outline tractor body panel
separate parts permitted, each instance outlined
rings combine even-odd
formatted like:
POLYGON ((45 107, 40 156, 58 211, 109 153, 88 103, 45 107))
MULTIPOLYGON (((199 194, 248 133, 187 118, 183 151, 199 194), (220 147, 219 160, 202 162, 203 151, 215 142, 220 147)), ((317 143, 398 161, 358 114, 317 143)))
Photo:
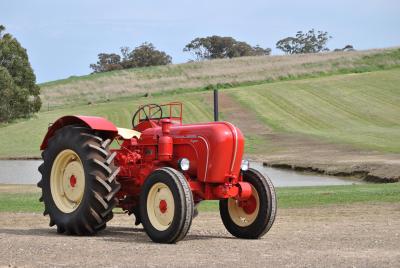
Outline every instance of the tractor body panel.
MULTIPOLYGON (((211 123, 179 125, 172 125, 168 136, 172 138, 173 147, 172 148, 172 157, 170 161, 163 161, 170 166, 178 169, 178 161, 182 158, 187 158, 190 162, 190 168, 187 172, 190 176, 202 182, 221 183, 229 181, 229 178, 236 178, 239 176, 244 146, 244 139, 240 130, 231 124, 226 122, 209 122, 211 123)), ((139 145, 147 146, 159 149, 161 140, 164 136, 161 127, 156 128, 149 128, 142 132, 141 138, 138 142, 139 145)), ((156 154, 154 159, 157 159, 156 154)))

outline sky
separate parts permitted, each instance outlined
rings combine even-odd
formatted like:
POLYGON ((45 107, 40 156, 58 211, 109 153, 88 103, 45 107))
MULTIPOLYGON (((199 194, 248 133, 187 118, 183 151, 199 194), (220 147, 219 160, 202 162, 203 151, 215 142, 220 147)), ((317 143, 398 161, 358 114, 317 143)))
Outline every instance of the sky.
POLYGON ((327 31, 333 38, 327 43, 330 49, 341 48, 350 43, 357 49, 364 49, 400 46, 400 1, 396 0, 357 1, 343 0, 332 1, 328 0, 274 1, 248 0, 244 1, 228 0, 179 1, 171 0, 167 1, 105 0, 70 0, 66 1, 44 0, 0 0, 0 23, 6 26, 8 32, 15 36, 26 49, 39 83, 65 78, 74 75, 85 75, 91 72, 89 65, 97 61, 97 54, 116 52, 123 46, 135 47, 146 41, 152 42, 157 48, 172 56, 174 63, 181 63, 193 58, 191 54, 183 51, 183 47, 194 38, 212 35, 231 36, 238 40, 247 42, 252 45, 272 48, 272 54, 282 54, 274 47, 277 41, 288 36, 293 36, 299 30, 306 31, 312 28, 327 31))

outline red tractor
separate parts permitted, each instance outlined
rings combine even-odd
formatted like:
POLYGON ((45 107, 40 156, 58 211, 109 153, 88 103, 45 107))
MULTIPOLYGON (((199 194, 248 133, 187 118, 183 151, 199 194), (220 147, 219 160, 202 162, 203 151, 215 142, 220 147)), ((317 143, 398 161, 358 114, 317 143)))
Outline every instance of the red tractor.
POLYGON ((117 128, 105 118, 86 116, 64 116, 51 125, 41 145, 43 163, 39 168, 42 177, 38 185, 42 190, 41 200, 45 206, 44 215, 50 215, 50 226, 57 225, 57 232, 75 235, 92 235, 104 229, 113 216, 113 208, 118 207, 129 214, 134 214, 136 220, 135 224, 142 224, 147 234, 153 241, 163 243, 174 243, 185 237, 197 212, 196 206, 203 200, 219 200, 220 215, 227 230, 233 235, 240 238, 255 239, 264 235, 271 227, 274 221, 276 212, 276 200, 274 188, 269 178, 265 177, 256 170, 249 168, 248 161, 242 159, 244 148, 244 139, 240 130, 229 122, 216 122, 193 124, 182 124, 182 104, 176 102, 162 105, 152 104, 141 106, 132 117, 132 129, 117 128), (109 148, 113 141, 119 144, 118 149, 109 148))

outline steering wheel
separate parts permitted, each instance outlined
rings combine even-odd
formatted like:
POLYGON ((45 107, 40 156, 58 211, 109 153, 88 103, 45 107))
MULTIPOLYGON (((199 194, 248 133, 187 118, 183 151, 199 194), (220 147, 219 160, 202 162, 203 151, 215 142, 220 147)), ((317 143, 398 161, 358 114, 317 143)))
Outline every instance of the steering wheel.
MULTIPOLYGON (((132 126, 134 129, 135 125, 135 120, 138 115, 139 115, 140 111, 144 111, 143 112, 145 116, 145 120, 158 119, 158 122, 162 117, 163 113, 162 108, 160 105, 154 104, 148 104, 140 107, 134 114, 132 120, 132 126), (148 114, 147 115, 146 108, 148 108, 149 113, 151 112, 151 114, 148 114), (154 112, 153 112, 150 111, 154 109, 155 109, 154 112), (160 115, 156 117, 155 115, 160 115)), ((140 120, 140 119, 141 118, 137 119, 140 120)))

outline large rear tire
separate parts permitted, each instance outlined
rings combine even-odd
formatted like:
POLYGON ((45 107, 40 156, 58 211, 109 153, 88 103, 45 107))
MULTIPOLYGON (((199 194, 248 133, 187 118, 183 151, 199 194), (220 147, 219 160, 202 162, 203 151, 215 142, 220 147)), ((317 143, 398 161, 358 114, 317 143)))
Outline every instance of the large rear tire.
POLYGON ((59 129, 49 140, 47 148, 42 153, 43 162, 38 169, 42 176, 38 184, 42 191, 40 201, 44 202, 45 209, 43 214, 50 216, 50 226, 56 225, 58 233, 65 233, 73 235, 92 235, 105 228, 107 223, 113 216, 112 210, 118 202, 114 195, 120 190, 120 185, 115 178, 119 171, 112 163, 116 153, 110 153, 109 146, 112 140, 108 139, 104 140, 92 130, 82 126, 70 125, 59 129))
POLYGON ((252 195, 247 201, 240 201, 232 198, 221 200, 219 204, 221 218, 226 229, 233 235, 239 238, 250 239, 256 239, 261 237, 268 232, 272 226, 275 219, 277 207, 275 191, 271 181, 268 177, 264 177, 261 173, 254 169, 249 169, 243 172, 243 180, 251 184, 252 190, 252 195))
POLYGON ((154 242, 163 243, 173 243, 177 242, 185 237, 191 225, 194 211, 194 206, 192 192, 186 179, 183 174, 176 170, 168 167, 164 167, 156 170, 150 174, 144 183, 140 197, 140 211, 142 223, 147 234, 154 242))

